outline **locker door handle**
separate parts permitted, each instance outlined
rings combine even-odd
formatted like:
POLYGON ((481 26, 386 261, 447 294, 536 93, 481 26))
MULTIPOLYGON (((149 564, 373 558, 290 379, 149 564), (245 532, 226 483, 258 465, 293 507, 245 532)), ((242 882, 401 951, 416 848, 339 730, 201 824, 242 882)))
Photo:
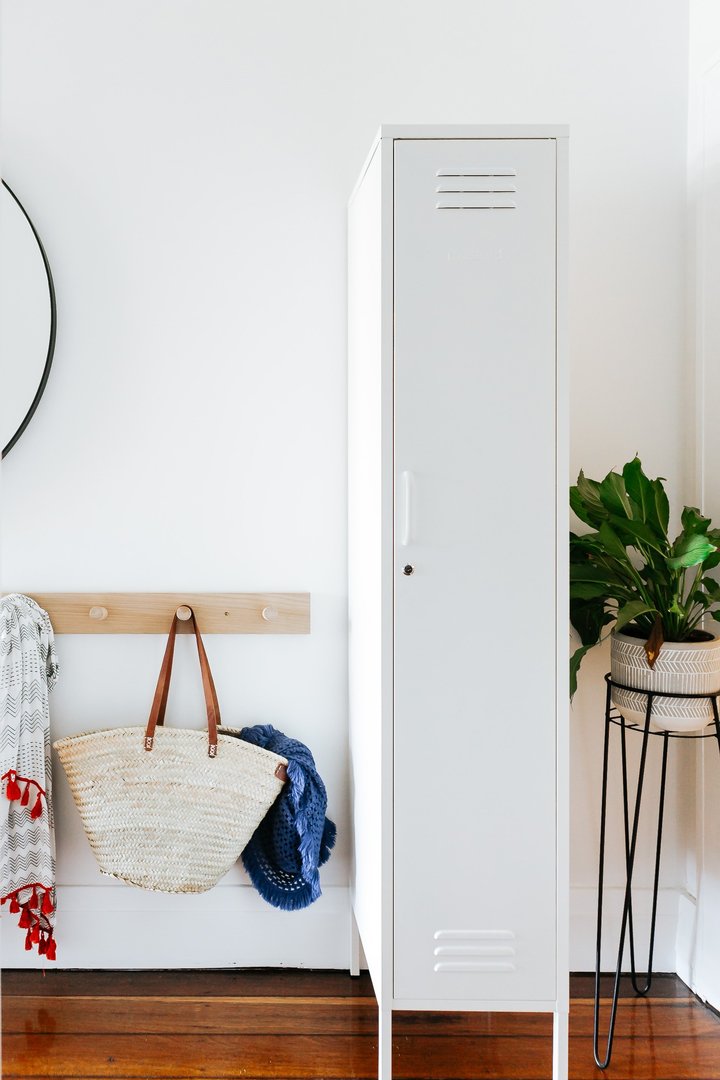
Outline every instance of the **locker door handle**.
POLYGON ((413 477, 410 471, 406 470, 401 473, 401 496, 400 519, 400 542, 401 546, 406 547, 410 544, 412 537, 412 501, 413 477))

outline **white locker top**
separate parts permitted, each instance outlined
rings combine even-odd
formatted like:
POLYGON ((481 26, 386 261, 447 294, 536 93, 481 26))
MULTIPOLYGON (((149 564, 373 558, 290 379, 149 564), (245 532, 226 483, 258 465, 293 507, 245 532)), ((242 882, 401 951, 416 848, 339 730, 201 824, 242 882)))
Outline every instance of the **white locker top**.
POLYGON ((374 138, 348 202, 352 203, 354 197, 378 145, 382 140, 421 139, 561 139, 568 139, 570 132, 569 125, 564 124, 381 124, 374 138))
POLYGON ((504 139, 530 139, 569 138, 569 125, 487 124, 470 125, 466 124, 417 124, 403 125, 385 124, 380 126, 374 142, 381 138, 406 139, 440 139, 444 138, 459 139, 504 139))

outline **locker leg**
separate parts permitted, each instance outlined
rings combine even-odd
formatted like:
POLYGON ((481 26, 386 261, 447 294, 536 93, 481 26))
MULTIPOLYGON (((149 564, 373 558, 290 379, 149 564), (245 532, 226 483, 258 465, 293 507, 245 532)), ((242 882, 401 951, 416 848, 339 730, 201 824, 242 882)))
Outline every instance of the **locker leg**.
POLYGON ((350 975, 357 978, 360 974, 360 937, 354 913, 351 907, 350 920, 351 918, 350 937, 350 975))
POLYGON ((568 1012, 564 1010, 555 1010, 553 1020, 553 1080, 568 1080, 568 1012))
POLYGON ((378 1080, 392 1080, 392 1009, 387 1008, 380 1005, 378 1020, 378 1080))

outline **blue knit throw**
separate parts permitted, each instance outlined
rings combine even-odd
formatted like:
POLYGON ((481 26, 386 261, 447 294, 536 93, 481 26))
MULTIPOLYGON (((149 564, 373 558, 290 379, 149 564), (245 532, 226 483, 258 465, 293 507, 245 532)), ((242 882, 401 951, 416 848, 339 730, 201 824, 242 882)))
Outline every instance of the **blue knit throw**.
POLYGON ((336 836, 336 825, 326 817, 327 799, 325 786, 317 771, 314 759, 308 747, 268 725, 257 725, 241 729, 240 738, 286 758, 288 779, 275 802, 255 832, 242 854, 243 863, 255 888, 268 903, 283 910, 297 910, 307 907, 321 895, 319 869, 329 858, 336 836))

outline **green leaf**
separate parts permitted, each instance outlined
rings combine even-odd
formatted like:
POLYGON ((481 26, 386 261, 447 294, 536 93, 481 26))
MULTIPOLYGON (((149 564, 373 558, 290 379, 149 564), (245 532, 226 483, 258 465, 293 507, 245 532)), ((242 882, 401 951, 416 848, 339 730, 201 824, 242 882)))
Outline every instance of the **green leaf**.
POLYGON ((720 600, 720 584, 712 577, 707 576, 702 578, 701 584, 708 595, 714 600, 720 600))
POLYGON ((579 668, 582 660, 585 655, 593 645, 584 645, 575 651, 570 660, 570 699, 572 700, 577 689, 577 677, 579 668))
POLYGON ((594 528, 598 525, 598 519, 595 514, 588 510, 586 505, 580 495, 577 486, 570 487, 570 507, 580 520, 594 528))
POLYGON ((570 562, 570 581, 575 582, 579 581, 602 582, 610 588, 614 585, 624 586, 625 582, 604 565, 598 565, 587 559, 582 562, 570 562))
POLYGON ((597 598, 605 598, 613 595, 612 590, 612 586, 605 582, 589 582, 579 581, 570 583, 570 595, 571 599, 576 599, 589 600, 597 598))
POLYGON ((625 546, 611 527, 607 522, 603 522, 598 531, 598 536, 608 554, 625 564, 629 564, 630 562, 625 546))
POLYGON ((589 562, 593 555, 606 556, 606 551, 605 547, 601 541, 597 532, 576 535, 570 532, 570 556, 571 562, 577 563, 584 562, 589 562))
POLYGON ((571 600, 570 607, 570 622, 579 635, 583 645, 591 646, 598 643, 603 627, 614 620, 615 616, 613 612, 605 610, 604 600, 600 599, 594 599, 589 601, 577 600, 571 600))
POLYGON ((711 523, 710 519, 703 516, 698 508, 686 506, 682 512, 681 521, 684 533, 691 533, 706 534, 707 530, 711 523))
POLYGON ((713 601, 709 596, 700 589, 695 589, 690 593, 686 599, 685 607, 689 610, 696 605, 702 607, 705 611, 712 605, 713 601))
POLYGON ((709 541, 706 536, 694 533, 690 534, 682 533, 673 544, 672 555, 667 561, 670 568, 677 569, 690 567, 700 564, 712 553, 717 550, 716 546, 709 541))
POLYGON ((633 460, 624 466, 622 475, 627 493, 640 512, 640 520, 657 531, 659 527, 655 506, 654 491, 650 481, 643 472, 640 459, 636 456, 633 460))
POLYGON ((609 472, 598 489, 599 496, 603 505, 610 513, 622 518, 632 518, 633 514, 632 507, 626 491, 622 476, 614 472, 609 472))
POLYGON ((711 617, 715 620, 719 622, 720 622, 720 611, 717 610, 710 613, 711 617))
POLYGON ((643 543, 663 556, 667 556, 667 546, 665 542, 659 539, 656 533, 646 525, 639 521, 624 519, 611 515, 610 522, 620 537, 624 533, 629 534, 631 544, 636 540, 643 543))
POLYGON ((577 484, 570 487, 570 507, 579 518, 595 529, 601 521, 607 518, 607 511, 600 500, 599 491, 600 485, 595 481, 587 479, 581 469, 579 474, 577 484))
POLYGON ((602 518, 607 515, 600 496, 600 484, 596 481, 587 478, 581 470, 578 476, 576 488, 580 497, 589 511, 602 518))
POLYGON ((616 619, 615 631, 619 631, 626 625, 634 620, 640 615, 646 613, 654 613, 655 609, 647 604, 645 601, 638 600, 629 602, 619 609, 616 619))
POLYGON ((636 457, 623 467, 623 477, 628 495, 639 509, 642 521, 659 537, 666 543, 669 518, 669 506, 661 478, 651 481, 643 471, 640 459, 636 457))
POLYGON ((585 559, 582 561, 571 562, 569 569, 571 581, 606 581, 608 577, 608 573, 600 567, 596 565, 589 559, 585 559))
POLYGON ((669 503, 662 482, 662 478, 658 478, 651 482, 654 491, 656 512, 661 531, 666 536, 669 523, 669 503))
POLYGON ((706 533, 708 540, 718 548, 718 551, 714 552, 703 561, 703 570, 710 570, 720 565, 720 529, 708 529, 706 533))

